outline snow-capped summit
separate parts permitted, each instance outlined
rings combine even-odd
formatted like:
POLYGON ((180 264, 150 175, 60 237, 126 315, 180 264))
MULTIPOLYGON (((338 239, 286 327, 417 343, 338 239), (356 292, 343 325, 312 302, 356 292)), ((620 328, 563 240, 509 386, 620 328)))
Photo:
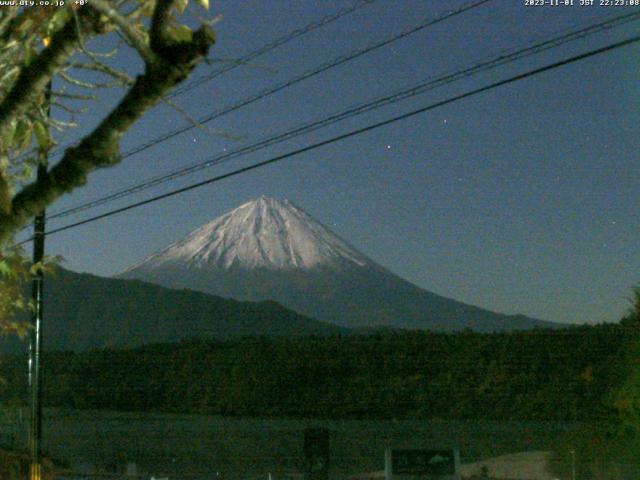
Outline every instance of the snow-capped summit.
POLYGON ((254 269, 258 268, 282 270, 293 269, 308 269, 319 266, 339 268, 346 263, 362 267, 373 262, 356 250, 306 213, 287 200, 282 201, 264 196, 255 200, 250 201, 198 228, 183 239, 150 256, 129 270, 153 268, 176 263, 195 269, 254 269))

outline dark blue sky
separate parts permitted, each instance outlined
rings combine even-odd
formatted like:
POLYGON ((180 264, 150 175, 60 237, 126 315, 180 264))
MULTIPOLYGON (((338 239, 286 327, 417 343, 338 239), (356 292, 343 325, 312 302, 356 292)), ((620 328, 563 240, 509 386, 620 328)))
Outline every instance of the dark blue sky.
MULTIPOLYGON (((264 194, 292 200, 373 259, 420 286, 445 296, 505 313, 517 313, 560 322, 617 321, 627 308, 631 286, 640 283, 640 213, 640 134, 640 46, 634 45, 479 95, 303 155, 148 206, 52 236, 47 251, 64 255, 68 268, 110 276, 240 203, 264 194)), ((126 160, 120 166, 92 174, 89 185, 56 205, 51 211, 72 206, 154 175, 165 173, 370 99, 463 68, 578 27, 633 10, 616 7, 562 7, 526 7, 523 0, 497 0, 408 37, 212 122, 210 127, 242 139, 236 140, 195 130, 126 160)), ((378 0, 362 9, 175 99, 196 118, 235 102, 251 94, 463 4, 457 1, 378 0)), ((191 176, 98 209, 51 223, 52 228, 284 152, 639 33, 638 21, 487 72, 191 176)), ((292 30, 352 4, 348 2, 219 0, 212 2, 212 15, 222 14, 212 58, 235 59, 292 30)), ((185 123, 184 119, 163 105, 152 112, 125 138, 124 150, 185 123)), ((110 92, 83 121, 83 129, 89 128, 120 92, 110 92)), ((136 69, 134 54, 120 62, 136 69)), ((194 79, 216 67, 202 66, 195 73, 194 79)))

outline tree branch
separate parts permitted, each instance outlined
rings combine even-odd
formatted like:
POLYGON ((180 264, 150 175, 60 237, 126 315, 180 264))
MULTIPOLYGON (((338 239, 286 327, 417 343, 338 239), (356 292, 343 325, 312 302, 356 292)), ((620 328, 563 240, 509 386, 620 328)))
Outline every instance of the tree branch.
POLYGON ((196 128, 201 130, 206 133, 213 134, 229 139, 234 140, 239 140, 243 137, 239 136, 234 136, 220 130, 210 128, 200 122, 195 118, 187 111, 178 105, 166 96, 162 96, 162 101, 181 115, 190 123, 196 128))
POLYGON ((170 21, 170 10, 175 0, 157 0, 157 1, 152 18, 152 23, 150 29, 150 45, 152 50, 156 53, 162 56, 163 49, 167 46, 166 35, 167 27, 170 21))
POLYGON ((94 61, 93 63, 75 63, 69 66, 73 69, 80 69, 93 71, 98 72, 116 79, 120 81, 125 84, 131 85, 134 81, 132 77, 125 73, 109 66, 103 63, 94 61))
MULTIPOLYGON (((22 70, 12 89, 0 104, 0 131, 4 128, 11 119, 23 115, 29 107, 31 99, 43 91, 53 76, 64 64, 75 49, 80 34, 75 21, 70 20, 57 32, 52 36, 50 46, 43 49, 33 62, 22 70)), ((94 31, 98 28, 99 18, 97 11, 85 6, 81 8, 81 17, 80 28, 89 31, 94 31)))
POLYGON ((15 16, 17 15, 18 11, 18 6, 9 6, 8 8, 2 11, 0 18, 0 37, 4 37, 5 32, 9 29, 7 28, 10 24, 15 16))
POLYGON ((91 0, 91 5, 110 19, 120 30, 126 38, 137 51, 146 63, 153 63, 155 60, 155 56, 153 52, 146 43, 143 37, 133 27, 126 18, 121 15, 105 0, 91 0))
POLYGON ((158 0, 153 16, 151 28, 151 45, 157 59, 147 65, 144 73, 136 78, 134 83, 125 96, 115 108, 100 124, 97 128, 83 139, 78 146, 67 149, 61 161, 39 180, 23 188, 12 200, 10 213, 0 213, 0 243, 7 241, 15 231, 24 225, 35 215, 62 195, 85 184, 89 173, 98 168, 110 166, 121 161, 119 141, 126 131, 148 110, 161 100, 164 95, 187 77, 200 59, 206 56, 215 39, 213 32, 208 26, 204 26, 194 33, 191 41, 181 42, 172 41, 164 34, 173 0, 158 0))
MULTIPOLYGON (((33 62, 22 70, 12 89, 0 104, 0 131, 13 119, 24 114, 29 107, 31 99, 42 92, 55 73, 61 68, 75 49, 80 35, 75 21, 71 20, 66 23, 64 27, 53 35, 49 47, 43 49, 33 62)), ((99 19, 96 15, 97 11, 86 6, 81 8, 82 21, 79 22, 81 29, 93 30, 98 27, 99 19)))

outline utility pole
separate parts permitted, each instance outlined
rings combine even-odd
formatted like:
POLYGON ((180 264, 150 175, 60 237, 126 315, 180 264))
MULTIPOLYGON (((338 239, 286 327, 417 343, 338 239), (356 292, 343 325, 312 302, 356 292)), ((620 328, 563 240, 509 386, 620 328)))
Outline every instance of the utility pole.
MULTIPOLYGON (((29 350, 29 371, 30 405, 31 409, 29 441, 30 465, 29 480, 42 480, 41 446, 42 430, 42 380, 41 363, 42 341, 43 299, 44 276, 42 268, 36 267, 32 274, 32 289, 31 296, 34 308, 32 316, 32 327, 29 350)), ((33 264, 40 265, 44 258, 45 244, 45 231, 46 215, 44 209, 34 217, 33 264)), ((47 149, 40 147, 38 155, 37 182, 41 181, 46 175, 48 166, 47 149)), ((51 81, 45 89, 46 114, 48 118, 50 111, 51 81)))

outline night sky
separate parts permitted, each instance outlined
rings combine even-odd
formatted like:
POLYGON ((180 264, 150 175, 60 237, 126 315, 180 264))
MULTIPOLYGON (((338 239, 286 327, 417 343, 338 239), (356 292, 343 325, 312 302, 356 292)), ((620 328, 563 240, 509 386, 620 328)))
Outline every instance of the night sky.
MULTIPOLYGON (((297 157, 97 222, 50 236, 47 253, 64 255, 68 269, 110 276, 239 204, 264 194, 293 201, 371 258, 419 286, 439 294, 499 312, 520 313, 547 320, 576 323, 618 321, 627 308, 631 287, 640 283, 640 208, 640 134, 640 44, 635 44, 487 92, 297 157)), ((495 0, 302 82, 206 125, 219 134, 196 129, 125 160, 120 166, 91 174, 89 185, 54 205, 49 212, 60 211, 153 176, 163 174, 389 93, 478 63, 588 24, 640 9, 615 7, 553 6, 526 7, 523 0, 495 0)), ((456 1, 380 0, 174 99, 176 103, 198 118, 331 60, 467 3, 456 1)), ((49 223, 54 228, 316 142, 558 60, 639 34, 637 20, 366 114, 86 212, 49 223)), ((210 55, 217 62, 199 67, 192 78, 204 75, 295 29, 354 4, 350 2, 212 0, 210 14, 223 16, 215 28, 218 40, 210 55)), ((164 105, 151 112, 125 137, 124 150, 185 124, 181 115, 164 105)), ((67 140, 87 131, 123 91, 108 91, 67 140)), ((133 72, 141 66, 135 54, 124 52, 119 62, 133 72)))

